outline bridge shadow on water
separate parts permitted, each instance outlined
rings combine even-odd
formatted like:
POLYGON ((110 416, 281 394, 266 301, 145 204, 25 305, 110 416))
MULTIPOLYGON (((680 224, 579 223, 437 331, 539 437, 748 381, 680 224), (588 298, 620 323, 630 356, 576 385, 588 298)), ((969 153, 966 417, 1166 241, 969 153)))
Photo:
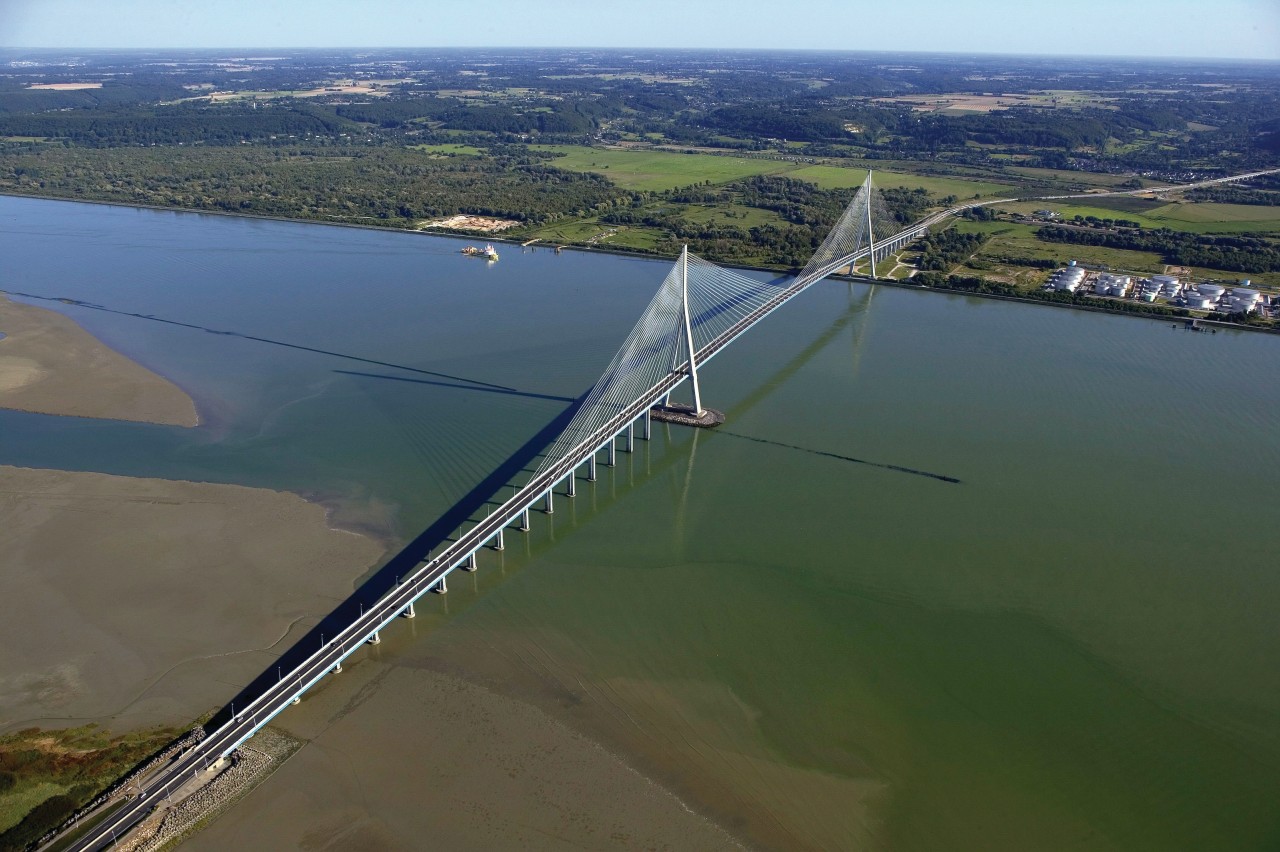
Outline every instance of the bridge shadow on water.
MULTIPOLYGON (((278 680, 277 668, 288 672, 320 649, 326 636, 333 637, 358 617, 364 606, 372 605, 428 558, 432 550, 451 540, 459 528, 495 502, 495 495, 521 475, 533 472, 530 466, 563 431, 588 396, 589 389, 576 399, 523 392, 513 389, 476 388, 471 386, 351 371, 350 375, 463 389, 516 394, 541 399, 570 401, 568 405, 403 549, 387 561, 350 596, 280 656, 273 665, 238 692, 228 707, 218 712, 205 726, 212 731, 228 720, 233 706, 244 707, 278 680)), ((870 304, 870 291, 862 304, 852 304, 823 332, 730 411, 730 418, 741 416, 761 402, 825 348, 860 315, 865 316, 870 304)), ((926 477, 948 483, 960 483, 953 477, 893 464, 870 461, 828 451, 794 445, 725 430, 711 430, 706 437, 713 440, 718 435, 799 451, 903 474, 926 477)), ((620 453, 618 472, 624 462, 632 464, 628 486, 642 484, 667 470, 683 459, 687 460, 686 482, 692 475, 692 454, 669 452, 654 464, 649 459, 647 442, 637 441, 645 453, 645 469, 637 479, 633 462, 641 453, 620 453)), ((598 489, 591 489, 591 516, 598 515, 621 500, 610 479, 609 493, 598 499, 598 489)), ((554 544, 556 514, 550 517, 553 533, 532 550, 535 554, 554 544)), ((855 330, 855 361, 861 338, 860 329, 855 330)), ((580 488, 580 500, 591 487, 591 483, 580 488)), ((672 445, 671 427, 667 425, 667 444, 672 445)), ((574 527, 582 522, 570 511, 574 527)), ((693 444, 701 433, 693 429, 693 444)))
POLYGON ((334 370, 335 373, 354 377, 411 383, 460 390, 518 396, 534 399, 572 403, 576 402, 575 398, 548 394, 543 394, 509 388, 475 384, 463 384, 426 379, 343 370, 334 370))
MULTIPOLYGON (((278 680, 276 667, 289 672, 321 647, 323 636, 334 636, 358 618, 364 606, 374 603, 395 587, 400 577, 409 575, 441 544, 450 540, 459 527, 478 514, 502 488, 518 477, 566 427, 585 399, 586 392, 553 418, 418 536, 385 563, 349 597, 279 657, 274 665, 240 690, 230 705, 245 706, 278 680)), ((230 718, 230 707, 217 713, 206 725, 206 730, 215 730, 230 718)))
MULTIPOLYGON (((521 393, 518 389, 455 375, 318 348, 229 330, 215 329, 197 324, 168 319, 150 314, 119 310, 102 305, 65 297, 51 297, 15 291, 0 290, 0 293, 36 300, 52 302, 194 330, 214 335, 237 338, 381 367, 386 367, 422 375, 464 383, 467 387, 482 388, 511 393, 521 393)), ((546 397, 550 399, 565 399, 557 397, 546 397)))

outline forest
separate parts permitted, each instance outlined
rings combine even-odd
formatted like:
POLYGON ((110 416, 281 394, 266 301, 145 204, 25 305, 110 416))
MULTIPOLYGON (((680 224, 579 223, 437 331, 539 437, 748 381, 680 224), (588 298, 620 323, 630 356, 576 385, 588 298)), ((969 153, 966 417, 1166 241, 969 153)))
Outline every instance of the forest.
MULTIPOLYGON (((343 51, 289 51, 250 63, 211 51, 174 51, 163 55, 87 51, 70 58, 49 51, 0 51, 0 192, 408 228, 455 213, 495 216, 520 223, 506 234, 672 255, 684 244, 712 260, 784 268, 802 266, 845 207, 851 192, 843 165, 909 174, 906 184, 881 190, 890 215, 904 225, 962 199, 1009 186, 1009 194, 1044 195, 1197 180, 1280 163, 1280 71, 1268 65, 1052 58, 728 51, 387 50, 363 52, 358 63, 343 51), (649 183, 608 170, 623 151, 661 151, 672 179, 649 183), (717 154, 735 162, 712 182, 691 166, 717 154), (610 152, 599 165, 565 150, 610 152), (681 151, 698 155, 685 165, 671 162, 681 151)), ((1092 215, 1037 231, 1038 241, 1157 252, 1169 263, 1251 274, 1278 271, 1276 246, 1261 226, 1249 237, 1143 230, 1118 207, 1116 216, 1092 215)), ((950 229, 919 243, 918 269, 943 272, 981 249, 984 238, 950 229)), ((1278 204, 1280 179, 1197 190, 1189 200, 1264 208, 1278 204)), ((1037 271, 1053 263, 1029 245, 1002 254, 1007 264, 1037 271)), ((964 217, 989 223, 996 209, 973 208, 964 217)))

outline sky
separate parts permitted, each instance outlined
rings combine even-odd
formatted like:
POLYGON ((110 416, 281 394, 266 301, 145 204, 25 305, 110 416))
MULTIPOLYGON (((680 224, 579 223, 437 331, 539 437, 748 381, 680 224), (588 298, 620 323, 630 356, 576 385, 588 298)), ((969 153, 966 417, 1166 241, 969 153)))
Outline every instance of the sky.
POLYGON ((1076 55, 1242 58, 1280 60, 1280 0, 876 0, 604 0, 486 0, 482 3, 453 0, 0 0, 0 47, 230 48, 249 47, 643 47, 829 49, 1076 55))

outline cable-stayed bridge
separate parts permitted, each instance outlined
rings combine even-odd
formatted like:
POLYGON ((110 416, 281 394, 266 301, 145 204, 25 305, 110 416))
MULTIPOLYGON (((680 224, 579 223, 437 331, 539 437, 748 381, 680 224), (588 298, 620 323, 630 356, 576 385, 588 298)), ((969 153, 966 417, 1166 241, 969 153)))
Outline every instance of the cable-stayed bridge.
MULTIPOLYGON (((905 229, 888 216, 869 176, 801 273, 791 281, 765 284, 683 252, 600 379, 580 402, 571 420, 547 448, 531 476, 507 500, 435 554, 422 554, 415 569, 301 662, 279 677, 214 731, 143 782, 141 793, 104 817, 66 849, 87 850, 109 846, 187 782, 227 756, 330 673, 341 672, 343 661, 367 644, 380 642, 380 632, 398 618, 415 616, 414 604, 428 592, 446 593, 449 574, 456 570, 477 571, 481 550, 503 550, 509 530, 529 532, 533 511, 553 512, 557 491, 572 499, 580 477, 595 481, 602 453, 606 465, 615 465, 618 450, 633 451, 637 437, 649 439, 654 408, 668 402, 672 392, 688 380, 695 401, 688 419, 706 423, 696 371, 761 320, 823 278, 867 259, 870 276, 875 278, 875 262, 924 234, 930 226, 965 209, 1015 199, 998 199, 965 204, 936 213, 905 229)), ((1240 180, 1277 170, 1200 183, 1240 180)), ((1151 189, 1107 194, 1131 194, 1151 189)))
POLYGON ((926 232, 924 223, 903 229, 888 216, 869 177, 802 272, 790 281, 769 284, 723 268, 683 251, 602 376, 580 402, 570 422, 546 450, 532 474, 511 497, 435 554, 424 554, 416 568, 303 661, 277 679, 218 728, 145 783, 143 791, 97 824, 69 849, 95 849, 111 843, 184 784, 232 752, 327 675, 341 671, 343 661, 368 643, 379 643, 381 631, 400 617, 415 617, 414 605, 425 593, 446 593, 449 576, 454 570, 477 571, 481 550, 503 550, 509 531, 529 531, 534 511, 553 513, 557 492, 572 498, 580 478, 595 481, 599 462, 614 466, 619 450, 633 452, 636 440, 650 438, 654 407, 668 401, 672 392, 688 380, 693 387, 693 419, 704 412, 696 371, 750 328, 816 282, 841 269, 870 258, 879 259, 926 232))

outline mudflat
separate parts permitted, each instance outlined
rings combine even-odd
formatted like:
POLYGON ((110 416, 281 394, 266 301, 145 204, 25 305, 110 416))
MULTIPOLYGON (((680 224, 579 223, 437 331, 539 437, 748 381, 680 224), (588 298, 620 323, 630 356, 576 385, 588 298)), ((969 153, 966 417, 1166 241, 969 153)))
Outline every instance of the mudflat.
POLYGON ((71 319, 51 310, 15 302, 0 294, 0 388, 0 407, 47 414, 135 421, 190 427, 199 423, 194 401, 176 385, 105 346, 71 319))
POLYGON ((400 850, 421 849, 744 849, 734 837, 605 749, 531 705, 490 690, 454 672, 408 667, 400 656, 373 650, 304 698, 303 705, 277 720, 295 735, 314 738, 239 805, 182 846, 195 851, 240 848, 400 850))
POLYGON ((0 732, 34 725, 59 727, 93 720, 119 730, 156 723, 183 724, 215 706, 271 664, 271 659, 351 591, 353 582, 384 553, 382 545, 364 536, 327 527, 325 509, 293 494, 239 486, 0 466, 0 599, 5 605, 0 625, 0 732))

